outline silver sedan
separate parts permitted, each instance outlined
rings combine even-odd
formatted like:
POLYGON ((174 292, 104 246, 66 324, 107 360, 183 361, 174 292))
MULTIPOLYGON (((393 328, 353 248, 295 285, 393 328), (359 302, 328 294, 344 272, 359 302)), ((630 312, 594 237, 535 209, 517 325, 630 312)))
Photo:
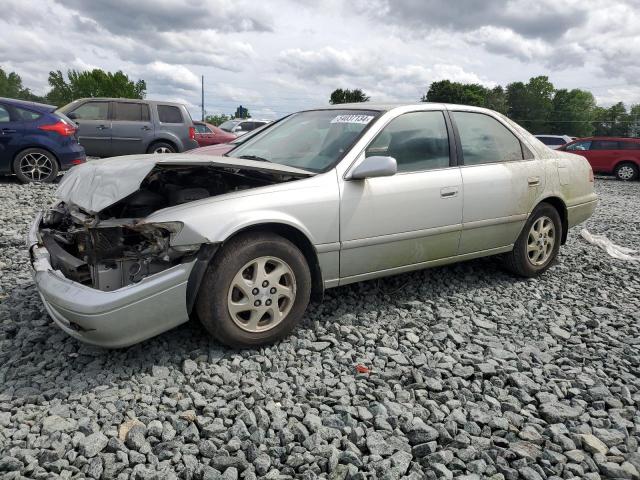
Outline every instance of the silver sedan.
POLYGON ((303 316, 311 298, 320 299, 325 288, 491 255, 500 255, 508 270, 530 278, 550 268, 570 228, 589 218, 597 204, 591 168, 583 157, 550 149, 518 125, 496 112, 474 107, 426 103, 400 106, 361 103, 304 111, 287 116, 223 156, 139 155, 94 161, 71 169, 59 186, 55 203, 35 219, 28 240, 36 284, 50 316, 65 332, 87 343, 119 348, 141 341, 184 323, 194 312, 209 332, 222 343, 235 347, 253 346, 275 341, 290 333, 303 316))

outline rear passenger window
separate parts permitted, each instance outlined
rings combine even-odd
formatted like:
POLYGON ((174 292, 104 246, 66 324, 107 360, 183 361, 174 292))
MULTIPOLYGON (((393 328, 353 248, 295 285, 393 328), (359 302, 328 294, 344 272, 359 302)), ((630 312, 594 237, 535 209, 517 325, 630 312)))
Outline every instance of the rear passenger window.
POLYGON ((75 115, 75 119, 84 120, 108 120, 109 102, 87 102, 74 110, 73 112, 75 115))
POLYGON ((158 105, 158 109, 159 121, 163 123, 183 123, 183 118, 179 108, 175 106, 165 105, 158 105))
POLYGON ((398 171, 403 172, 421 171, 448 167, 450 162, 449 155, 449 140, 443 113, 439 111, 425 111, 408 113, 401 115, 390 122, 378 135, 367 148, 365 153, 367 157, 377 155, 390 156, 396 159, 398 171))
POLYGON ((0 105, 0 122, 10 122, 10 116, 8 111, 4 106, 0 105))
POLYGON ((640 150, 640 142, 622 141, 621 140, 619 147, 620 149, 629 150, 640 150))
POLYGON ((31 121, 36 120, 42 116, 41 114, 30 110, 16 107, 14 107, 16 113, 18 117, 18 120, 25 121, 31 121))
POLYGON ((516 136, 502 124, 492 117, 486 114, 470 112, 451 112, 456 123, 462 148, 463 157, 465 165, 472 165, 520 160, 524 158, 521 144, 516 136))
POLYGON ((591 149, 594 150, 618 150, 619 148, 619 142, 615 141, 599 140, 594 140, 591 149))
POLYGON ((138 103, 133 103, 117 102, 115 105, 114 120, 125 121, 130 121, 145 122, 149 121, 149 109, 146 104, 138 103))

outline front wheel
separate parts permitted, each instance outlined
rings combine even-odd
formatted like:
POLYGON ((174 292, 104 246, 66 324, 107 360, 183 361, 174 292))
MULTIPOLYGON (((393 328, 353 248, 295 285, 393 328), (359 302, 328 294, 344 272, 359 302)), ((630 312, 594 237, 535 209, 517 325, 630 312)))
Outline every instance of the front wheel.
POLYGON ((59 170, 57 160, 51 153, 45 150, 37 148, 30 148, 21 152, 15 157, 13 165, 13 170, 17 178, 23 183, 47 183, 53 181, 57 176, 59 170))
POLYGON ((532 277, 539 275, 549 268, 559 252, 562 235, 562 223, 558 212, 551 204, 543 203, 536 207, 530 216, 516 242, 512 251, 505 255, 505 264, 508 269, 519 276, 532 277))
POLYGON ((220 342, 232 347, 251 347, 273 342, 289 334, 301 319, 309 302, 311 287, 311 275, 306 259, 299 249, 286 239, 271 233, 247 233, 233 239, 225 245, 209 266, 200 288, 196 305, 197 314, 205 328, 220 342))
POLYGON ((639 174, 638 166, 633 163, 628 162, 617 165, 614 172, 617 179, 624 181, 629 181, 637 179, 639 174))

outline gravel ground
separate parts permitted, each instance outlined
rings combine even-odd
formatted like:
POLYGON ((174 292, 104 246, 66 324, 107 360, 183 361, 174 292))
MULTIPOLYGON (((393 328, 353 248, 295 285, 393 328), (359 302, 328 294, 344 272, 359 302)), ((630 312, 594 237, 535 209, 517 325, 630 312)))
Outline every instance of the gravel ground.
MULTIPOLYGON (((616 260, 582 240, 574 229, 555 266, 540 279, 517 280, 502 271, 495 260, 487 259, 329 290, 323 304, 312 306, 302 327, 283 343, 257 350, 237 351, 221 348, 194 322, 126 350, 108 351, 83 345, 55 328, 47 316, 30 279, 22 240, 37 205, 49 202, 52 186, 21 186, 6 180, 0 187, 0 478, 128 478, 141 479, 292 478, 477 479, 640 478, 640 399, 640 265, 616 260)), ((622 246, 640 245, 640 184, 598 179, 597 188, 602 203, 587 226, 594 233, 603 233, 622 246)))

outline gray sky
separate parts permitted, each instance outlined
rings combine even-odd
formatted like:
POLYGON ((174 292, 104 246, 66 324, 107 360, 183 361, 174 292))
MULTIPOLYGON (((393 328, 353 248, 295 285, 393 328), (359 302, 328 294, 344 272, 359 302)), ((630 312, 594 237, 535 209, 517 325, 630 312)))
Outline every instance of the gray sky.
POLYGON ((121 69, 133 79, 142 78, 147 82, 148 98, 163 98, 187 102, 195 118, 200 116, 200 75, 205 75, 205 106, 208 113, 233 112, 240 102, 256 117, 274 118, 299 109, 326 104, 333 88, 362 88, 375 101, 417 101, 432 81, 445 79, 493 86, 547 74, 556 87, 591 89, 601 105, 623 100, 627 105, 640 102, 640 0, 316 0, 205 0, 4 0, 0 20, 0 67, 20 73, 26 86, 38 93, 46 92, 48 71, 99 67, 111 71, 121 69))

